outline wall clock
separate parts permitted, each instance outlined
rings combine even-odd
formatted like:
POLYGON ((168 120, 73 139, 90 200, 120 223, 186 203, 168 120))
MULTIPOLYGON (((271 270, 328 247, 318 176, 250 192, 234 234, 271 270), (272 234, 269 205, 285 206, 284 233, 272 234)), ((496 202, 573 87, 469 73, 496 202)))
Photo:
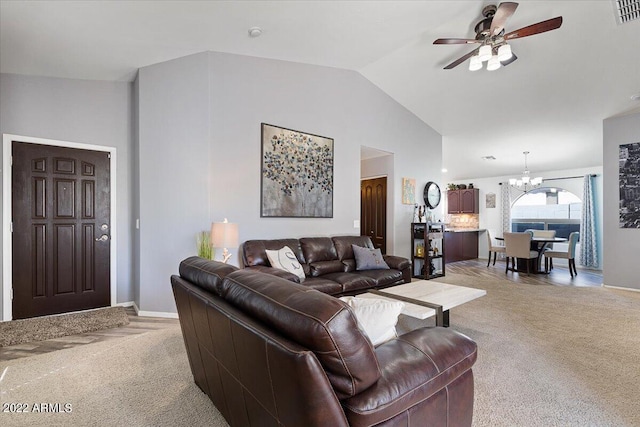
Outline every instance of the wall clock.
POLYGON ((426 203, 427 207, 431 209, 435 209, 439 204, 441 200, 441 192, 439 186, 434 182, 429 181, 425 186, 423 195, 425 203, 426 203))

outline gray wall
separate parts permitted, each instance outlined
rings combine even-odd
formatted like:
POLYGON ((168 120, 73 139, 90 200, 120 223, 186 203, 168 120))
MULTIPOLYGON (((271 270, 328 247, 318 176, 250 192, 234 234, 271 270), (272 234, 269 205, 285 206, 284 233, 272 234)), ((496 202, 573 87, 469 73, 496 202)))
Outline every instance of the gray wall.
POLYGON ((140 242, 139 265, 134 266, 134 270, 139 272, 139 309, 144 312, 176 312, 175 305, 169 282, 170 275, 177 272, 179 261, 196 253, 196 233, 210 227, 211 168, 210 161, 210 134, 208 54, 202 53, 140 69, 138 77, 139 114, 139 186, 140 220, 139 238, 140 242))
POLYGON ((112 147, 117 148, 117 215, 118 251, 117 302, 131 301, 133 297, 132 276, 130 267, 131 249, 131 194, 129 190, 131 167, 130 153, 132 144, 132 87, 131 83, 75 80, 37 77, 7 74, 0 74, 0 133, 52 139, 112 147))
POLYGON ((619 228, 619 145, 640 142, 640 112, 623 116, 615 117, 604 120, 603 168, 604 180, 604 235, 603 239, 604 255, 603 281, 605 285, 640 289, 640 280, 638 276, 638 255, 640 251, 640 229, 619 228))

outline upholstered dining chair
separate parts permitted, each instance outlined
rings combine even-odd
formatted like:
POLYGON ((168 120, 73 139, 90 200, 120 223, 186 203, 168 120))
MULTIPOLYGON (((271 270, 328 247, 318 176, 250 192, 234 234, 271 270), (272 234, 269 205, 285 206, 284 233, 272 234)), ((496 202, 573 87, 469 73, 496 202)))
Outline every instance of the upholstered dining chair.
POLYGON ((560 251, 554 251, 548 250, 544 252, 545 260, 545 272, 547 272, 553 268, 553 258, 562 258, 568 260, 569 269, 571 277, 574 277, 574 274, 577 275, 577 272, 575 264, 575 253, 576 245, 579 240, 579 232, 573 232, 569 234, 568 245, 568 249, 566 252, 560 251))
POLYGON ((487 267, 489 267, 491 260, 491 255, 493 252, 493 265, 495 265, 496 259, 498 253, 505 253, 505 246, 501 245, 495 245, 494 247, 493 242, 491 236, 490 230, 487 229, 486 232, 488 240, 488 245, 489 253, 487 267))
POLYGON ((509 272, 509 261, 511 258, 512 264, 512 271, 517 271, 517 266, 516 259, 526 259, 527 271, 528 275, 530 272, 530 260, 538 258, 538 251, 531 251, 531 240, 532 236, 529 232, 517 233, 513 233, 505 232, 504 235, 506 261, 506 268, 505 273, 509 272))
MULTIPOLYGON (((548 238, 555 238, 556 234, 556 230, 544 230, 532 229, 530 230, 526 230, 531 232, 533 237, 548 238)), ((553 247, 553 243, 548 243, 546 249, 547 250, 552 249, 553 247)), ((541 245, 545 245, 545 243, 538 243, 540 249, 541 245)))

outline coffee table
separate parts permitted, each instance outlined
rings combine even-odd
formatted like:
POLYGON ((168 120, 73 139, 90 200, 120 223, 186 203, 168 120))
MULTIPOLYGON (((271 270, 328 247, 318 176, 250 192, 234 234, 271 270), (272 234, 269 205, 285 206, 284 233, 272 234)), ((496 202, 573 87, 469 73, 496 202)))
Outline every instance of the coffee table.
POLYGON ((357 297, 397 300, 405 302, 405 306, 401 313, 419 319, 424 319, 434 316, 436 317, 436 326, 449 327, 449 310, 452 308, 486 295, 486 290, 472 288, 425 280, 418 280, 409 283, 382 289, 373 289, 363 294, 357 295, 357 297))

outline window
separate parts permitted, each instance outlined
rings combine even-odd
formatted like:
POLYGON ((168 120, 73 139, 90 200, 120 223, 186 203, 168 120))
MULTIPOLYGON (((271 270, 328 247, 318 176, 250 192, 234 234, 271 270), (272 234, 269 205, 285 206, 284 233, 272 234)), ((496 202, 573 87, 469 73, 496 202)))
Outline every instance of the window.
POLYGON ((573 193, 557 187, 544 187, 535 189, 523 194, 513 203, 511 212, 512 220, 512 231, 521 232, 527 229, 556 230, 556 236, 567 238, 572 231, 580 231, 580 221, 582 206, 582 201, 573 193))

